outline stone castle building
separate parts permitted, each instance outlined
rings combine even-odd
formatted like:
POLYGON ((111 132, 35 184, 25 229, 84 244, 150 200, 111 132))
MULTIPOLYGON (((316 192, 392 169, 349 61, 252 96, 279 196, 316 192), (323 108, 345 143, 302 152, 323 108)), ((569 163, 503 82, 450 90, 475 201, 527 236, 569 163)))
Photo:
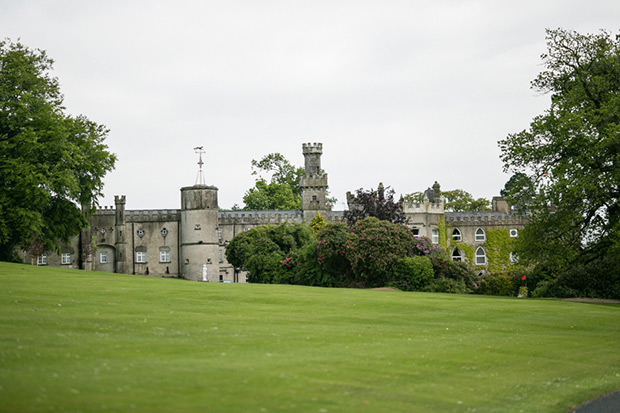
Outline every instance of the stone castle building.
MULTIPOLYGON (((202 184, 180 188, 181 209, 125 210, 126 196, 115 196, 115 207, 98 209, 90 218, 90 225, 81 236, 61 248, 60 254, 50 253, 38 257, 38 264, 70 268, 121 273, 183 278, 197 281, 246 282, 246 274, 228 263, 225 257, 226 244, 238 233, 260 225, 271 224, 309 222, 318 213, 327 221, 344 221, 344 211, 331 211, 326 202, 328 178, 321 168, 322 143, 307 143, 302 146, 306 176, 301 179, 302 210, 225 211, 218 208, 218 187, 202 184)), ((478 268, 484 270, 489 264, 485 250, 486 232, 490 229, 507 228, 512 236, 518 236, 518 232, 526 223, 523 217, 512 213, 508 204, 500 197, 493 198, 492 211, 474 212, 445 212, 439 184, 435 182, 425 193, 423 202, 405 204, 404 209, 414 234, 430 238, 433 243, 439 243, 441 229, 447 229, 450 239, 448 251, 454 260, 469 260, 478 268), (464 248, 476 252, 468 258, 464 248)), ((21 253, 25 263, 34 260, 26 251, 21 253)))

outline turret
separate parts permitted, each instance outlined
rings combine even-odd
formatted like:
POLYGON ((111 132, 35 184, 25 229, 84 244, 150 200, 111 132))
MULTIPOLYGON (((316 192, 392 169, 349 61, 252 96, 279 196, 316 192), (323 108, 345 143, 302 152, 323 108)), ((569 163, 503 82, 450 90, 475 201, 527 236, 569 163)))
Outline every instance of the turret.
POLYGON ((207 265, 207 281, 219 281, 219 267, 218 254, 219 242, 217 228, 218 230, 218 187, 199 184, 189 187, 185 187, 181 189, 180 257, 181 261, 181 273, 184 278, 192 280, 203 280, 203 265, 207 265))

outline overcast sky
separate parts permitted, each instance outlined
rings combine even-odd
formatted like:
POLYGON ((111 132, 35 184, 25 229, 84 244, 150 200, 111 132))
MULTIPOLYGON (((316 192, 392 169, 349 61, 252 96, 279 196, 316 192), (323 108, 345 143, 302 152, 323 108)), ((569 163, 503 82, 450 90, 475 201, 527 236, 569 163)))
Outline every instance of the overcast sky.
POLYGON ((219 187, 219 207, 243 206, 242 196, 254 183, 250 161, 277 151, 296 165, 303 166, 302 142, 323 142, 322 166, 328 174, 331 194, 339 199, 335 209, 344 209, 345 192, 376 187, 379 181, 394 188, 399 195, 424 190, 438 180, 444 190, 459 188, 488 199, 497 194, 510 176, 503 173, 497 141, 528 127, 530 120, 548 107, 549 97, 530 90, 530 82, 542 69, 540 55, 545 52, 545 28, 563 28, 592 33, 604 28, 617 34, 620 24, 620 0, 562 1, 557 0, 405 1, 385 0, 180 1, 52 1, 0 0, 0 36, 20 41, 30 47, 44 49, 55 60, 54 75, 59 78, 68 114, 82 114, 110 129, 107 145, 119 157, 115 170, 107 176, 101 205, 113 205, 113 195, 126 194, 128 209, 180 208, 180 187, 194 185, 198 168, 194 146, 205 146, 205 183, 219 187))

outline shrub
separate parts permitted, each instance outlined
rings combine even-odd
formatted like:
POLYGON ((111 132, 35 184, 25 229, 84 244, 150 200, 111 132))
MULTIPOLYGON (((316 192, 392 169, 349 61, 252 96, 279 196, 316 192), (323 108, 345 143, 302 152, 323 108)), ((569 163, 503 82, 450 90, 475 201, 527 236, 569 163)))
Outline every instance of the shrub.
POLYGON ((392 269, 392 273, 390 285, 400 289, 408 291, 421 290, 429 284, 433 280, 434 276, 433 267, 430 258, 425 256, 415 256, 413 257, 404 257, 398 260, 392 269))
POLYGON ((514 290, 515 288, 513 280, 510 275, 502 274, 487 274, 482 277, 480 284, 479 292, 486 295, 510 296, 514 295, 514 290))
POLYGON ((406 227, 402 225, 380 220, 372 216, 358 221, 351 228, 353 246, 348 255, 356 280, 363 282, 366 287, 381 287, 387 284, 389 277, 389 270, 393 268, 398 260, 405 257, 414 240, 412 232, 406 227))

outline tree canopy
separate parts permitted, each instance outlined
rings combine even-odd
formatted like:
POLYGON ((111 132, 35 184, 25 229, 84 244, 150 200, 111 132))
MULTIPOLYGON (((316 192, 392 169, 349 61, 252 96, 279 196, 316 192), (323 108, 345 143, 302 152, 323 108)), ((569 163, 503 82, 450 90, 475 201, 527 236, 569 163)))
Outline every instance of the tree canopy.
MULTIPOLYGON (((445 198, 445 210, 454 212, 461 211, 483 211, 490 210, 490 202, 485 198, 481 198, 475 199, 469 192, 459 189, 453 189, 455 190, 441 191, 441 195, 445 198)), ((425 193, 420 191, 404 195, 404 201, 411 203, 421 203, 424 199, 425 193)))
POLYGON ((277 210, 300 209, 302 205, 300 185, 300 180, 304 173, 303 168, 293 166, 284 156, 279 153, 271 153, 258 160, 252 160, 252 175, 258 176, 254 187, 245 192, 243 199, 245 210, 277 210), (265 175, 271 175, 267 179, 265 175))
POLYGON ((108 130, 103 126, 89 120, 84 116, 66 115, 58 80, 51 75, 53 62, 44 51, 30 49, 22 44, 0 40, 0 259, 10 259, 16 246, 27 248, 35 242, 42 244, 45 249, 58 249, 60 242, 66 242, 87 225, 82 208, 87 212, 96 204, 96 198, 101 195, 104 175, 113 169, 116 159, 104 143, 108 130))
POLYGON ((485 198, 479 198, 475 199, 469 192, 459 189, 447 191, 442 191, 442 195, 445 199, 445 210, 454 212, 463 211, 486 211, 490 210, 490 202, 485 198))
POLYGON ((581 34, 571 30, 547 30, 547 53, 542 55, 544 69, 532 83, 534 90, 551 95, 550 108, 532 120, 529 129, 510 135, 499 143, 505 172, 522 173, 533 184, 520 198, 530 206, 530 223, 520 238, 520 258, 551 264, 560 271, 585 256, 614 261, 617 269, 620 255, 620 206, 618 202, 620 194, 620 35, 613 36, 604 30, 596 34, 581 34))
POLYGON ((362 188, 358 189, 354 195, 350 193, 347 194, 348 199, 349 209, 344 213, 344 217, 350 226, 359 220, 369 217, 373 217, 390 222, 400 224, 408 222, 403 209, 403 200, 395 201, 394 198, 395 191, 389 187, 385 188, 381 182, 377 190, 371 189, 366 191, 362 188))

